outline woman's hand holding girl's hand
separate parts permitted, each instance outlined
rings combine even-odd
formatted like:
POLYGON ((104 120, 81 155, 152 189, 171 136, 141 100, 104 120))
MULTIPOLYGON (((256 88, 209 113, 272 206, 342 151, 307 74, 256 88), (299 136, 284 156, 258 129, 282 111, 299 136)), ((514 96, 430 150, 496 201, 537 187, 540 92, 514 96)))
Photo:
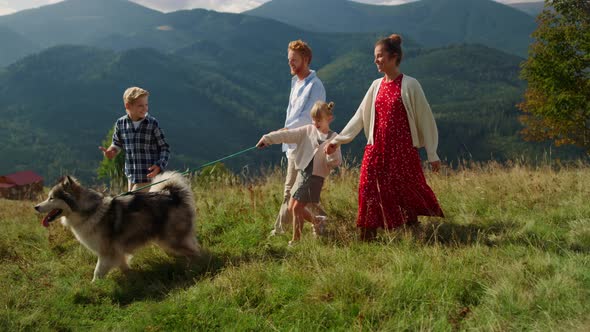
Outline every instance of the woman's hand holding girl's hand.
POLYGON ((325 146, 324 151, 327 155, 333 154, 336 150, 337 148, 337 144, 331 143, 330 143, 325 146))

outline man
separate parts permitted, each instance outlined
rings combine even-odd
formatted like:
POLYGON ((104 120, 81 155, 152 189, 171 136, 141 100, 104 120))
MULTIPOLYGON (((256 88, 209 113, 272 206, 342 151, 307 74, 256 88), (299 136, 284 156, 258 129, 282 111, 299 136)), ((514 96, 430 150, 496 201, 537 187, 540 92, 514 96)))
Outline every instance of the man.
MULTIPOLYGON (((285 128, 291 129, 312 123, 310 111, 316 101, 326 101, 326 94, 321 80, 317 77, 316 72, 309 68, 312 58, 312 50, 306 43, 301 40, 297 40, 289 43, 288 48, 288 62, 292 73, 291 89, 288 107, 286 113, 285 128)), ((298 172, 296 171, 292 153, 296 146, 292 144, 284 144, 282 149, 286 154, 288 163, 284 191, 284 199, 275 222, 275 227, 271 234, 272 235, 284 233, 284 225, 292 225, 292 215, 288 209, 288 204, 298 172)))

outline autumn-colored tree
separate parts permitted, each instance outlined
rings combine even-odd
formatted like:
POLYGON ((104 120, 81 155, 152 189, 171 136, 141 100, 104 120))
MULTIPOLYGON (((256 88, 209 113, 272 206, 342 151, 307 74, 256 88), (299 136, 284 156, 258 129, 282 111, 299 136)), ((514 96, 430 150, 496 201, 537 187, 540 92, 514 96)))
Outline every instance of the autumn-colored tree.
POLYGON ((521 77, 529 83, 525 95, 525 101, 518 106, 525 114, 520 118, 525 127, 523 134, 527 140, 552 140, 556 145, 571 144, 583 147, 590 155, 590 0, 545 0, 545 10, 537 17, 538 27, 533 34, 535 40, 529 49, 529 56, 522 66, 521 77))

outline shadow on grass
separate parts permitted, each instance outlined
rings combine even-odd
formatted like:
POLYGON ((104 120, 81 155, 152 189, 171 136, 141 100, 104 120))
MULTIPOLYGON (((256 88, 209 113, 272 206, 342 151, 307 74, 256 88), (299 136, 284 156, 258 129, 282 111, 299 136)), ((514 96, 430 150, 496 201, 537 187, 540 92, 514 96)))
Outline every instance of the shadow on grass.
MULTIPOLYGON (((484 224, 469 224, 463 225, 446 221, 430 220, 415 226, 404 226, 387 231, 382 229, 378 229, 378 234, 374 242, 387 244, 404 240, 410 238, 418 242, 428 245, 436 245, 454 246, 479 244, 490 245, 495 245, 497 240, 507 233, 513 231, 515 226, 509 223, 499 222, 487 222, 484 224)), ((350 225, 344 224, 329 230, 322 238, 323 242, 338 246, 346 247, 359 240, 359 229, 350 225)))
MULTIPOLYGON (((386 245, 398 243, 410 240, 422 245, 440 245, 450 247, 481 245, 492 247, 511 245, 524 246, 557 253, 575 252, 580 253, 590 253, 590 238, 582 231, 571 235, 571 231, 562 229, 558 230, 549 226, 536 229, 526 229, 522 223, 513 222, 509 220, 482 220, 468 224, 459 224, 449 220, 429 219, 416 226, 405 226, 388 231, 379 229, 376 239, 371 242, 386 245)), ((346 247, 360 241, 358 229, 349 223, 343 223, 328 231, 321 239, 323 243, 340 247, 346 247)))
POLYGON ((430 245, 435 244, 449 246, 481 244, 485 245, 493 246, 498 244, 496 239, 502 238, 503 235, 514 230, 515 226, 509 223, 493 222, 488 222, 484 224, 458 224, 450 222, 438 221, 430 221, 419 226, 407 228, 409 231, 422 242, 430 245))
POLYGON ((582 236, 578 239, 568 239, 565 232, 554 229, 525 230, 522 226, 514 223, 489 221, 479 224, 457 224, 450 222, 430 221, 413 230, 410 230, 414 237, 424 243, 430 245, 435 244, 449 246, 461 246, 477 244, 489 246, 516 245, 536 248, 545 251, 549 251, 557 253, 572 252, 586 253, 590 252, 590 247, 582 236))
POLYGON ((212 253, 204 248, 200 255, 192 259, 181 257, 174 258, 172 262, 159 260, 152 262, 145 262, 149 267, 146 269, 134 270, 133 268, 125 274, 120 274, 114 278, 117 284, 111 295, 112 302, 122 305, 127 305, 136 301, 140 301, 148 299, 153 300, 160 300, 166 297, 172 290, 190 287, 200 280, 214 276, 220 272, 227 264, 230 260, 212 253))

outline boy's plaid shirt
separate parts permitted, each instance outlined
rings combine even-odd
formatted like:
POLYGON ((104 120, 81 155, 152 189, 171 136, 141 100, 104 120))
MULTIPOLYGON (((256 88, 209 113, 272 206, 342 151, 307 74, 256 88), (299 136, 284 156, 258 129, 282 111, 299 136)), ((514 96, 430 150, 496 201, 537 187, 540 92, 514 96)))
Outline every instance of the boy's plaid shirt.
POLYGON ((117 147, 125 150, 125 174, 132 183, 144 183, 152 181, 147 176, 149 167, 153 165, 159 166, 163 172, 168 163, 170 154, 169 145, 166 143, 164 135, 158 124, 156 119, 148 115, 145 118, 139 125, 137 129, 134 128, 133 123, 129 116, 125 115, 117 120, 112 140, 112 144, 117 147))

